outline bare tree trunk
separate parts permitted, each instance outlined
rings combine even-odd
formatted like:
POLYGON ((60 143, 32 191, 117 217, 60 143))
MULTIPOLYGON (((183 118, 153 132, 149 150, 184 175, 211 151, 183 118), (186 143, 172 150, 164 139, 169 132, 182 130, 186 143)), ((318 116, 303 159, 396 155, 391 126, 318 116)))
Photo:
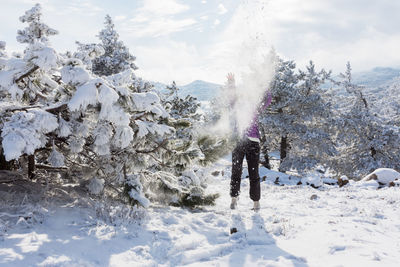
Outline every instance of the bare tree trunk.
MULTIPOLYGON (((285 135, 286 136, 281 136, 280 151, 280 165, 286 157, 287 155, 288 144, 287 141, 287 136, 285 135)), ((281 168, 282 167, 279 167, 279 171, 284 172, 281 168)))
POLYGON ((371 154, 371 155, 375 160, 375 156, 377 153, 376 149, 373 147, 370 148, 371 154))
POLYGON ((268 149, 264 146, 262 149, 262 153, 264 156, 264 161, 262 163, 263 166, 269 169, 271 169, 271 167, 268 153, 268 149))
POLYGON ((0 170, 10 170, 11 168, 10 163, 6 161, 4 156, 3 153, 2 149, 0 149, 0 170))
MULTIPOLYGON (((11 162, 7 162, 5 158, 3 149, 1 145, 0 146, 0 170, 11 170, 11 164, 12 166, 11 162)), ((0 143, 2 142, 2 138, 0 137, 0 143)), ((1 137, 1 128, 0 130, 0 135, 1 137)))
POLYGON ((35 175, 34 170, 35 172, 35 156, 33 155, 29 155, 28 158, 28 176, 30 179, 34 179, 35 175))
POLYGON ((264 157, 264 161, 260 163, 263 165, 263 166, 269 169, 271 169, 271 167, 268 153, 268 149, 266 144, 266 140, 265 136, 264 129, 263 127, 259 127, 262 129, 260 129, 261 133, 260 138, 261 153, 264 157))

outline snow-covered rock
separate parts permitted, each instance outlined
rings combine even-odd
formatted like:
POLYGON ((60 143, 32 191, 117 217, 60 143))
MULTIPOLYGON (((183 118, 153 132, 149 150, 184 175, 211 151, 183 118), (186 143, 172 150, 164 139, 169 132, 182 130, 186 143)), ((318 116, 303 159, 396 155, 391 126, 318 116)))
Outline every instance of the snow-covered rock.
POLYGON ((364 182, 375 181, 380 185, 389 186, 393 186, 399 182, 400 178, 400 173, 393 169, 387 168, 380 168, 364 177, 361 181, 364 182))
POLYGON ((303 178, 301 181, 303 185, 309 185, 317 188, 323 185, 323 182, 321 176, 312 174, 303 178))

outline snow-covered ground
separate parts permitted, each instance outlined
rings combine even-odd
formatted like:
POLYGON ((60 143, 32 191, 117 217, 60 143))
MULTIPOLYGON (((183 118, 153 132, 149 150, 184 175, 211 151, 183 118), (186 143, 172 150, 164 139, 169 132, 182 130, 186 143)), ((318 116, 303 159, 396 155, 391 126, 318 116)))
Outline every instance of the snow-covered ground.
POLYGON ((259 175, 268 177, 262 184, 261 210, 257 213, 251 212, 252 203, 248 196, 249 182, 245 177, 242 181, 242 191, 237 210, 232 212, 229 208, 230 161, 226 159, 218 162, 213 168, 224 172, 217 176, 210 176, 208 191, 222 194, 215 206, 193 211, 174 207, 152 206, 145 211, 139 209, 128 213, 127 208, 120 205, 103 205, 78 199, 56 204, 27 205, 27 200, 21 199, 21 205, 12 209, 2 202, 0 208, 0 266, 7 266, 400 266, 400 198, 399 187, 386 187, 378 190, 371 186, 357 186, 355 182, 341 188, 334 186, 324 186, 319 189, 297 184, 298 180, 263 168, 259 175), (279 180, 291 185, 277 185, 273 183, 279 175, 279 180), (232 226, 238 229, 237 233, 229 234, 232 226))

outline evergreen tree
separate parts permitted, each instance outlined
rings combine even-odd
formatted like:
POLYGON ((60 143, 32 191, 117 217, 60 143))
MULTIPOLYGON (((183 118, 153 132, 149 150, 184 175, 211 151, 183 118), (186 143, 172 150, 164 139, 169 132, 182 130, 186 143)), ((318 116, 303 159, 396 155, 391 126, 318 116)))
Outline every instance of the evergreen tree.
POLYGON ((363 87, 353 83, 351 72, 351 64, 347 63, 346 73, 340 75, 341 80, 335 83, 345 89, 348 95, 339 101, 345 101, 338 110, 338 118, 337 122, 339 127, 338 131, 337 140, 339 152, 333 163, 336 169, 340 172, 352 178, 358 178, 363 176, 378 168, 384 167, 393 168, 399 168, 400 150, 398 145, 399 141, 399 128, 394 125, 391 121, 386 121, 372 112, 370 102, 363 92, 363 87))
POLYGON ((48 36, 55 35, 59 32, 51 28, 47 25, 41 22, 41 15, 42 17, 41 8, 41 4, 36 4, 33 8, 25 12, 25 14, 18 19, 23 23, 28 23, 28 27, 27 27, 22 30, 18 30, 17 41, 21 43, 25 43, 32 44, 39 42, 46 44, 48 43, 48 36))
POLYGON ((130 68, 136 70, 137 68, 134 62, 136 59, 136 57, 132 55, 122 41, 119 40, 119 36, 114 27, 115 26, 110 16, 106 14, 105 21, 105 28, 101 30, 98 36, 101 42, 101 44, 104 50, 104 54, 98 57, 93 61, 93 65, 92 70, 94 74, 101 76, 106 76, 119 73, 125 70, 130 68))
MULTIPOLYGON (((6 108, 0 119, 3 152, 7 161, 20 159, 28 154, 29 168, 39 163, 41 168, 68 172, 67 176, 87 185, 91 193, 120 198, 125 195, 133 203, 148 206, 150 200, 189 206, 213 203, 217 195, 206 196, 204 192, 205 182, 192 170, 182 171, 178 173, 168 168, 162 169, 163 159, 179 154, 175 146, 169 146, 169 140, 178 140, 177 134, 183 142, 191 138, 192 132, 179 128, 175 129, 167 124, 170 118, 176 122, 182 120, 195 120, 198 104, 192 99, 183 100, 178 98, 171 102, 171 115, 166 111, 160 98, 153 90, 150 84, 137 77, 130 65, 125 65, 124 70, 110 75, 99 77, 92 73, 90 65, 98 57, 103 55, 104 50, 95 45, 79 45, 77 52, 59 56, 45 41, 42 36, 28 45, 23 58, 1 58, 0 81, 0 89, 4 92, 1 108, 4 102, 17 101, 20 106, 11 109, 6 108), (183 119, 178 114, 186 108, 183 119)), ((36 6, 26 13, 35 18, 40 17, 40 6, 36 6)), ((119 62, 111 60, 109 67, 115 71, 121 66, 119 62)), ((27 36, 37 36, 24 30, 27 36)), ((33 168, 29 172, 33 178, 33 168)), ((27 27, 35 31, 34 26, 27 27)))
POLYGON ((263 115, 262 124, 263 132, 267 136, 266 140, 272 140, 269 145, 276 149, 280 150, 280 160, 281 158, 280 170, 283 171, 291 169, 295 169, 301 171, 311 168, 319 164, 327 164, 328 158, 335 153, 334 144, 330 139, 330 134, 329 127, 331 120, 331 115, 330 104, 324 99, 324 91, 320 88, 330 74, 323 70, 316 72, 314 64, 311 61, 305 72, 301 71, 297 74, 294 73, 295 65, 293 61, 287 61, 277 58, 275 78, 271 86, 271 93, 273 97, 272 104, 263 115))
POLYGON ((2 116, 4 126, 2 130, 2 145, 7 160, 17 159, 22 155, 28 155, 28 169, 29 175, 32 179, 35 163, 34 153, 36 149, 40 148, 46 145, 48 139, 45 135, 57 127, 56 117, 46 111, 46 106, 50 105, 59 85, 53 78, 60 64, 58 54, 49 45, 47 37, 56 34, 57 32, 41 22, 41 6, 38 4, 31 9, 25 12, 24 16, 20 17, 20 21, 28 23, 28 27, 23 30, 18 31, 17 41, 28 44, 24 52, 22 57, 13 57, 6 59, 2 59, 2 69, 0 75, 0 90, 3 91, 2 97, 2 101, 10 103, 12 107, 4 109, 6 112, 2 116))
POLYGON ((175 130, 174 138, 169 140, 168 145, 170 153, 166 154, 164 159, 164 165, 172 168, 173 172, 180 173, 191 165, 192 161, 196 161, 204 157, 196 144, 197 135, 196 130, 200 122, 200 114, 198 114, 198 109, 200 105, 196 98, 189 95, 184 98, 179 97, 178 92, 179 89, 174 81, 171 86, 167 86, 167 93, 162 98, 163 104, 169 113, 170 115, 168 122, 175 130))
MULTIPOLYGON (((285 107, 290 106, 295 93, 295 86, 297 85, 299 78, 294 72, 296 66, 293 61, 285 61, 278 57, 276 57, 275 67, 276 65, 274 81, 272 81, 270 90, 273 97, 271 105, 266 111, 261 118, 261 125, 260 130, 262 133, 262 151, 267 151, 267 147, 270 149, 276 149, 280 151, 281 162, 285 159, 288 148, 288 141, 287 139, 290 132, 294 132, 292 125, 292 121, 294 121, 293 114, 289 114, 288 112, 284 112, 285 107)), ((268 154, 263 157, 268 158, 268 154)))

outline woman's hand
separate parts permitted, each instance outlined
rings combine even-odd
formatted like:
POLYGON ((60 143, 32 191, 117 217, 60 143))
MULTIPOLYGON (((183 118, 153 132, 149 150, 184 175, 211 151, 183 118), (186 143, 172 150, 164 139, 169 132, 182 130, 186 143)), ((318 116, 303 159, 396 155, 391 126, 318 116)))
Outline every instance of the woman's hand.
POLYGON ((227 77, 227 80, 229 84, 235 84, 235 78, 233 73, 228 73, 226 77, 227 77))

